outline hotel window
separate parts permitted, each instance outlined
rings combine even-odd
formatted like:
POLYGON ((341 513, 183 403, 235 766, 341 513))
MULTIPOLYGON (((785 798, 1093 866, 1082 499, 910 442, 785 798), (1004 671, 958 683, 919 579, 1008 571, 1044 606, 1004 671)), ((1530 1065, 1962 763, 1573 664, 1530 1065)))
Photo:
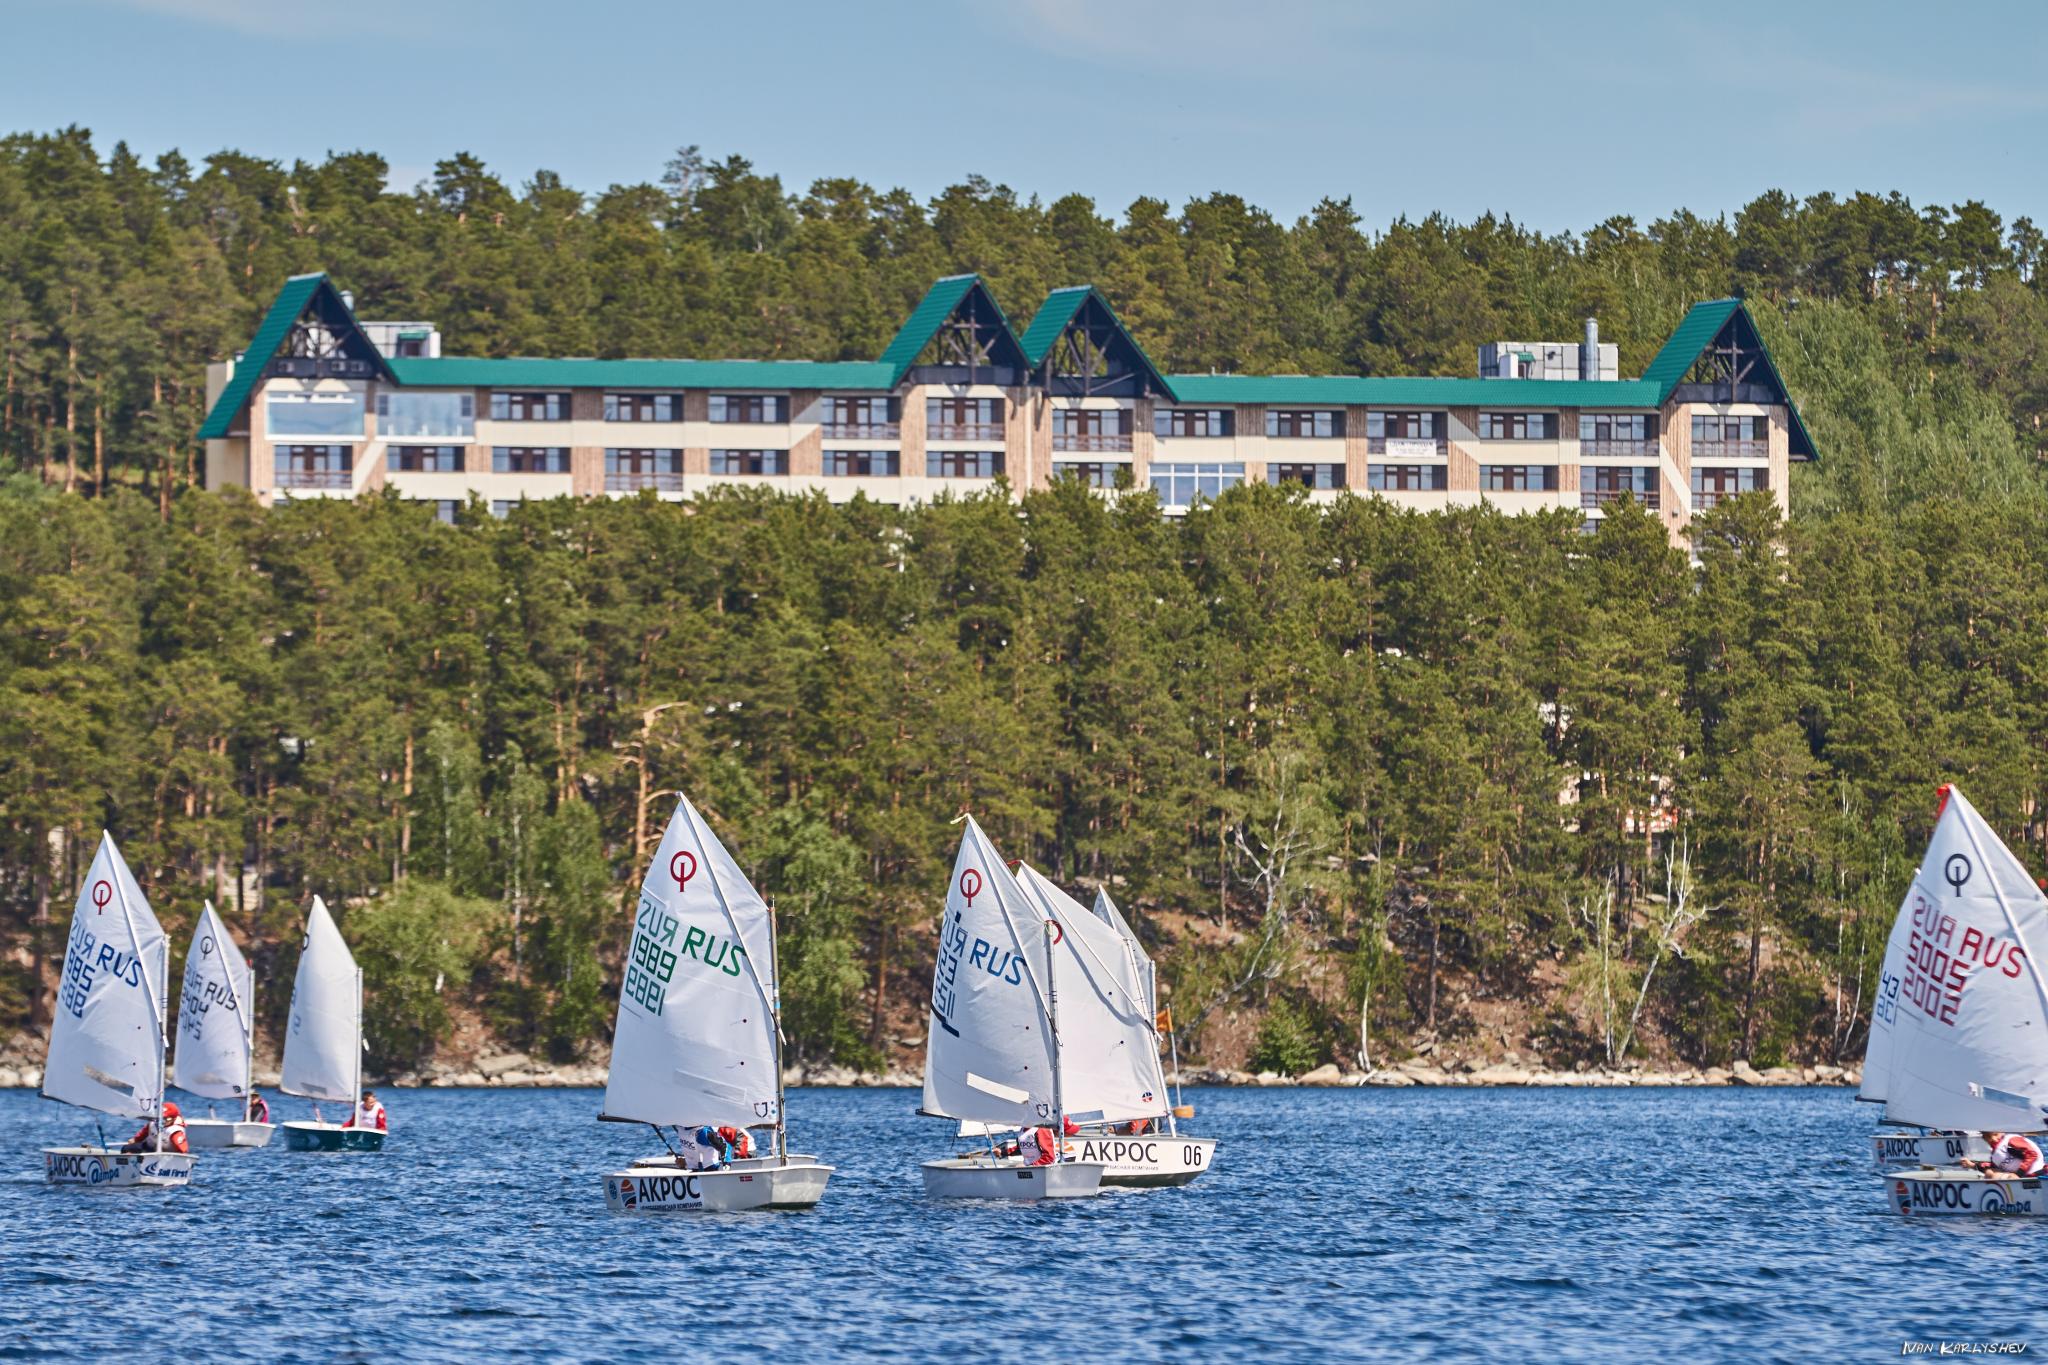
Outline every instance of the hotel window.
POLYGON ((1004 400, 997 398, 946 398, 927 400, 927 439, 958 440, 1002 439, 1005 416, 1004 400))
POLYGON ((503 499, 493 499, 490 504, 490 513, 494 518, 503 519, 507 517, 515 505, 515 500, 503 499))
POLYGON ((825 450, 822 454, 822 471, 825 476, 838 477, 896 477, 900 470, 900 454, 895 451, 871 451, 825 450))
POLYGON ((1268 409, 1266 416, 1266 436, 1280 438, 1330 438, 1344 436, 1343 411, 1322 409, 1312 410, 1268 409))
POLYGON ((714 475, 739 476, 779 476, 788 474, 788 452, 784 450, 744 450, 716 449, 709 452, 709 472, 714 475))
POLYGON ((714 394, 709 397, 709 420, 715 423, 775 424, 788 420, 787 398, 779 396, 714 394))
POLYGON ((1485 465, 1480 467, 1480 487, 1489 491, 1557 491, 1559 484, 1558 467, 1554 465, 1485 465))
POLYGON ((897 436, 900 417, 899 399, 884 397, 829 397, 823 400, 823 419, 828 434, 858 439, 892 439, 897 436))
POLYGON ((266 400, 267 430, 273 436, 349 437, 360 438, 364 432, 365 398, 361 393, 349 392, 317 393, 271 393, 266 400))
POLYGON ((1000 451, 934 451, 926 451, 927 477, 938 478, 992 478, 1004 473, 1004 453, 1000 451))
POLYGON ((1344 486, 1344 465, 1337 463, 1272 463, 1267 466, 1268 483, 1275 485, 1292 482, 1302 484, 1313 489, 1336 489, 1344 486))
POLYGON ((463 448, 455 446, 406 446, 390 446, 387 450, 387 471, 392 472, 460 472, 464 469, 463 448))
POLYGON ((667 394, 605 393, 604 398, 603 420, 610 422, 668 422, 681 419, 680 403, 676 395, 667 394))
POLYGON ((1113 489, 1119 487, 1119 470, 1129 470, 1130 466, 1121 462, 1056 462, 1052 466, 1052 475, 1055 480, 1067 477, 1075 478, 1088 487, 1099 489, 1113 489))
POLYGON ((1627 496, 1649 509, 1658 509, 1660 504, 1658 468, 1654 467, 1615 467, 1590 465, 1581 467, 1581 505, 1588 509, 1606 505, 1627 496))
POLYGON ((1234 435, 1234 412, 1228 409, 1174 408, 1159 407, 1154 409, 1154 435, 1165 438, 1225 438, 1234 435))
POLYGON ((348 488, 351 484, 353 447, 345 445, 280 445, 274 447, 274 469, 276 486, 283 488, 348 488))
MULTIPOLYGON (((1656 438, 1656 419, 1654 414, 1623 414, 1587 413, 1581 415, 1579 421, 1579 439, 1582 445, 1630 447, 1629 452, 1656 438)), ((1599 454, 1597 450, 1582 450, 1581 454, 1599 454)))
POLYGON ((566 394, 520 391, 512 392, 501 391, 490 394, 490 418, 495 421, 558 421, 568 417, 568 399, 566 394))
POLYGON ((1714 468, 1695 466, 1691 472, 1692 511, 1708 511, 1724 500, 1742 493, 1769 490, 1768 468, 1753 466, 1714 468))
POLYGON ((1558 436, 1557 417, 1556 413, 1480 412, 1478 419, 1478 434, 1481 439, 1502 440, 1553 440, 1558 436))
POLYGON ((1447 467, 1443 465, 1405 465, 1376 463, 1368 466, 1367 488, 1374 491, 1440 491, 1447 488, 1447 467))
POLYGON ((663 491, 680 491, 682 487, 682 459, 680 450, 648 448, 607 448, 604 453, 605 486, 607 491, 630 492, 645 488, 663 491))
POLYGON ((1367 414, 1367 435, 1369 439, 1407 439, 1432 440, 1440 438, 1444 433, 1442 414, 1435 412, 1392 412, 1372 411, 1367 414))
POLYGON ((493 447, 492 470, 498 473, 514 473, 565 474, 569 472, 570 449, 563 447, 500 447, 493 447))
POLYGON ((1130 409, 1055 408, 1053 412, 1053 449, 1057 451, 1093 452, 1126 452, 1132 449, 1132 413, 1130 409))
POLYGON ((1150 466, 1150 485, 1165 507, 1189 507, 1198 499, 1213 500, 1226 489, 1242 484, 1245 466, 1241 463, 1155 463, 1150 466))
POLYGON ((463 504, 461 500, 447 499, 430 500, 433 507, 435 520, 444 524, 454 524, 463 504))
POLYGON ((386 439, 452 437, 473 437, 475 421, 475 395, 471 393, 397 391, 379 393, 376 402, 379 436, 386 439))
POLYGON ((1692 418, 1692 440, 1695 454, 1714 456, 1764 456, 1768 454, 1769 423, 1767 418, 1758 416, 1724 416, 1717 414, 1695 414, 1692 418))

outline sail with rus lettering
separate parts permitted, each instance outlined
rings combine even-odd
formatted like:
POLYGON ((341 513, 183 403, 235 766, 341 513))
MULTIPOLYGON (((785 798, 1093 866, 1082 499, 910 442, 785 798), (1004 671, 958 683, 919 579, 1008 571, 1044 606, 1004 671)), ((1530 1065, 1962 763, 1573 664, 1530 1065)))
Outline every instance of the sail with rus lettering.
POLYGON ((1166 1117, 1166 1087, 1143 985, 1122 940, 1110 927, 1027 864, 1018 865, 1017 881, 1038 914, 1032 926, 1035 934, 1046 920, 1053 921, 1060 1013, 1059 1036, 1063 1101, 1067 1117, 1080 1124, 1166 1117))
POLYGON ((52 1025, 42 1093, 49 1098, 120 1117, 155 1117, 162 1102, 164 1079, 164 1028, 168 962, 167 938, 110 835, 104 834, 75 906, 52 1025))
POLYGON ((2048 994, 2034 949, 2048 947, 2048 897, 1960 792, 1951 788, 1928 849, 1900 912, 1904 941, 1895 993, 1880 992, 1876 1007, 1889 1033, 1884 1096, 1886 1119, 1939 1130, 2040 1131, 2048 1126, 2048 994))
POLYGON ((686 796, 679 803, 643 881, 621 994, 604 1105, 605 1117, 659 1125, 748 1127, 779 1121, 774 963, 768 906, 686 796))
POLYGON ((240 1098, 248 1093, 252 1047, 252 971, 209 900, 204 907, 187 954, 175 1047, 173 1081, 179 1088, 211 1099, 240 1098))
POLYGON ((285 1092, 318 1100, 358 1102, 361 1060, 361 975, 322 898, 315 896, 308 916, 305 941, 296 974, 283 1057, 280 1088, 285 1092))
POLYGON ((1044 993, 1049 963, 1041 921, 977 822, 969 816, 949 885, 931 995, 922 1112, 1004 1126, 1044 1124, 1055 1113, 1053 1046, 1044 993))

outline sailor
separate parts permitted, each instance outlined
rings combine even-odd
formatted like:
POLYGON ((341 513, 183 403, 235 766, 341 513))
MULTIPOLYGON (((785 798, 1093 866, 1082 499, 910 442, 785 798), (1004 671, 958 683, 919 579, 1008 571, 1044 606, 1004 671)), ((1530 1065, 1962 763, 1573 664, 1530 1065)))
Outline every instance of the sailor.
POLYGON ((746 1159, 755 1155, 750 1135, 744 1131, 730 1126, 720 1126, 716 1132, 732 1158, 746 1159))
POLYGON ((2038 1176, 2048 1164, 2039 1145, 2022 1135, 1987 1132, 1984 1137, 1991 1148, 1988 1160, 1963 1162, 1992 1175, 2038 1176))
MULTIPOLYGON (((176 1102, 167 1101, 162 1105, 161 1118, 163 1129, 161 1149, 182 1154, 189 1151, 185 1125, 176 1102)), ((157 1150, 152 1123, 146 1122, 142 1128, 121 1150, 127 1153, 134 1153, 157 1150)))
POLYGON ((252 1089, 248 1097, 245 1121, 257 1123, 267 1123, 271 1120, 267 1103, 259 1092, 252 1089))
POLYGON ((365 1089, 362 1093, 357 1107, 342 1123, 342 1128, 374 1129, 381 1132, 388 1131, 388 1118, 384 1107, 377 1099, 374 1091, 365 1089))
POLYGON ((721 1136, 718 1128, 707 1125, 690 1132, 679 1132, 678 1164, 685 1169, 699 1171, 717 1169, 728 1163, 732 1154, 731 1149, 721 1136))
POLYGON ((1050 1127, 1040 1126, 1024 1130, 1019 1137, 1020 1154, 1029 1166, 1052 1165, 1057 1158, 1058 1141, 1050 1127))

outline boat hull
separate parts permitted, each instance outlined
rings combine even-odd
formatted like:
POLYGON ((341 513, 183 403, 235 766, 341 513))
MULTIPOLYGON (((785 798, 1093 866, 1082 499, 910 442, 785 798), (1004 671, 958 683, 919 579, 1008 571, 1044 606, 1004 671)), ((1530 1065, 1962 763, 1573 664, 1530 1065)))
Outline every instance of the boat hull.
POLYGON ((235 1148, 261 1148, 267 1146, 275 1129, 275 1124, 209 1119, 189 1119, 185 1122, 188 1145, 194 1149, 213 1150, 235 1148))
POLYGON ((1879 1133, 1873 1135, 1875 1165, 1884 1170, 1953 1165, 1964 1159, 1981 1160, 1989 1158, 1989 1146, 1979 1134, 1879 1133))
POLYGON ((1160 1134, 1134 1136, 1086 1134, 1066 1144, 1079 1163, 1100 1163, 1105 1167, 1101 1184, 1113 1187, 1163 1187, 1189 1184, 1212 1164, 1218 1139, 1160 1134))
POLYGON ((1887 1177, 1888 1201, 1898 1213, 1910 1216, 2048 1216, 2048 1194, 2039 1178, 1996 1177, 1972 1170, 1957 1168, 1895 1172, 1887 1177))
POLYGON ((1067 1161, 1031 1167, 1012 1160, 971 1157, 925 1162, 921 1167, 926 1197, 936 1199, 972 1199, 1031 1200, 1093 1197, 1100 1192, 1106 1167, 1100 1162, 1067 1161))
POLYGON ((176 1188, 189 1184, 195 1160, 191 1155, 168 1152, 123 1153, 115 1149, 88 1147, 44 1149, 47 1181, 52 1184, 101 1189, 150 1188, 176 1188))
POLYGON ((386 1133, 375 1129, 344 1127, 336 1124, 302 1121, 295 1121, 282 1124, 287 1150, 298 1152, 377 1152, 382 1150, 386 1133))
POLYGON ((607 1206, 615 1213, 735 1212, 808 1209, 820 1202, 834 1168, 806 1158, 792 1157, 789 1165, 776 1164, 775 1158, 756 1158, 719 1170, 686 1172, 667 1159, 660 1164, 641 1164, 603 1177, 607 1206))

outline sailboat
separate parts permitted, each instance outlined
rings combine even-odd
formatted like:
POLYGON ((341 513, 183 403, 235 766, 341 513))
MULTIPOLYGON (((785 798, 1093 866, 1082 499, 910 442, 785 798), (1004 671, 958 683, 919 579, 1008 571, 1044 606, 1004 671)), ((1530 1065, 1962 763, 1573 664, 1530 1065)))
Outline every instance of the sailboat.
POLYGON ((728 1127, 768 1131, 773 1148, 765 1155, 736 1159, 717 1169, 689 1170, 679 1156, 649 1157, 603 1177, 607 1204, 614 1212, 729 1211, 811 1208, 821 1199, 834 1169, 813 1156, 789 1153, 782 1078, 779 988, 773 913, 687 798, 681 797, 643 880, 618 1011, 601 1120, 671 1128, 728 1127))
POLYGON ((244 1113, 237 1119, 186 1117, 187 1142, 194 1148, 259 1148, 268 1144, 275 1125, 249 1120, 248 1098, 252 1091, 253 1037, 253 978, 243 956, 209 900, 204 907, 187 955, 179 1013, 172 1078, 176 1087, 205 1098, 239 1100, 244 1113))
MULTIPOLYGON (((2048 991, 2034 949, 2048 947, 2048 896, 1959 791, 1951 788, 1901 912, 1907 938, 1896 987, 1880 994, 1877 1006, 1889 1035, 1885 1045, 1884 1118, 1940 1133, 1993 1131, 2038 1133, 2048 1126, 2048 991)), ((1887 1174, 1888 1201, 1902 1214, 2004 1213, 2048 1216, 2048 1201, 2039 1178, 1998 1177, 1965 1168, 1929 1166, 1887 1174)))
POLYGON ((1113 905, 1100 891, 1093 911, 1086 909, 1028 864, 1019 864, 1016 876, 1046 918, 1058 923, 1061 981, 1076 973, 1091 989, 1078 992, 1079 1018, 1061 1026, 1062 1054, 1073 1054, 1102 1079, 1068 1083, 1068 1115, 1081 1129, 1078 1158, 1106 1163, 1103 1185, 1151 1187, 1189 1184, 1212 1164, 1217 1139, 1179 1135, 1161 1066, 1153 966, 1113 905), (1149 1131, 1135 1134, 1114 1131, 1139 1120, 1149 1131))
MULTIPOLYGON (((346 1102, 352 1115, 360 1101, 362 1061, 362 975, 321 897, 314 896, 294 984, 279 1087, 284 1093, 325 1101, 346 1102)), ((314 1120, 287 1121, 282 1125, 288 1151, 381 1151, 386 1134, 382 1130, 323 1122, 316 1104, 314 1120)))
MULTIPOLYGON (((1062 984, 1097 999, 1093 989, 1060 968, 1062 924, 1037 912, 976 821, 969 815, 948 889, 932 991, 921 1114, 994 1127, 1044 1126, 1061 1134, 1067 1114, 1060 1013, 1062 984)), ((989 1151, 922 1163, 923 1184, 929 1197, 1024 1199, 1089 1197, 1099 1193, 1107 1163, 1075 1159, 1058 1143, 1051 1163, 1037 1166, 989 1151)), ((1125 1078, 1114 1068, 1107 1077, 1090 1072, 1083 1085, 1113 1087, 1125 1078)))
POLYGON ((105 832, 76 902, 59 987, 41 1093, 49 1098, 125 1119, 146 1118, 157 1135, 158 1149, 129 1154, 103 1145, 44 1149, 46 1177, 51 1183, 104 1188, 173 1187, 189 1183, 194 1164, 191 1155, 161 1150, 165 1073, 165 1004, 168 964, 168 940, 110 835, 105 832))

